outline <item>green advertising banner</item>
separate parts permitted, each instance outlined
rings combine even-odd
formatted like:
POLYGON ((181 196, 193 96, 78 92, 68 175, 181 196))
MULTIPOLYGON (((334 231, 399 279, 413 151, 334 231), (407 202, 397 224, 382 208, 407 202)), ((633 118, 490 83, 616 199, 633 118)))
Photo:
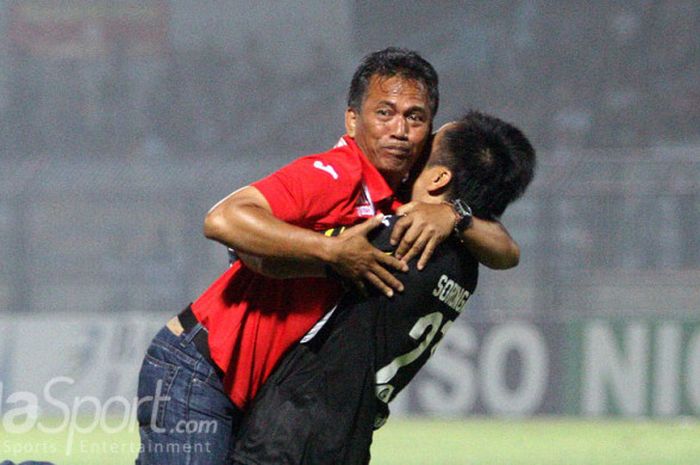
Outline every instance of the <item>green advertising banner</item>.
POLYGON ((565 376, 563 413, 592 416, 610 415, 663 417, 700 414, 700 321, 678 320, 626 319, 612 318, 584 320, 571 323, 568 329, 569 339, 565 376))
MULTIPOLYGON (((506 319, 499 321, 456 321, 428 363, 391 405, 392 414, 411 414, 461 418, 477 415, 509 417, 527 417, 541 415, 656 417, 700 416, 700 320, 597 318, 561 321, 552 320, 506 319)), ((104 405, 114 398, 134 399, 140 362, 150 339, 168 315, 151 315, 147 318, 136 313, 111 316, 62 315, 60 324, 39 316, 30 317, 21 315, 0 319, 0 327, 7 336, 0 341, 0 419, 14 417, 26 405, 15 401, 17 397, 34 399, 46 416, 61 414, 55 402, 70 406, 83 399, 95 399, 104 405), (53 338, 40 338, 36 334, 53 334, 53 338)))

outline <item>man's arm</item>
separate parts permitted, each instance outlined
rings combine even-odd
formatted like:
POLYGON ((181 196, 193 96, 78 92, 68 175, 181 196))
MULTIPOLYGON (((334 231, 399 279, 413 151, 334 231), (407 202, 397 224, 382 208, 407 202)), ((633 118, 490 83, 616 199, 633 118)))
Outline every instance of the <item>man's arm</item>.
MULTIPOLYGON (((451 206, 443 203, 435 204, 420 202, 410 202, 399 208, 396 214, 403 215, 392 232, 392 244, 398 244, 395 256, 407 262, 420 254, 417 269, 423 269, 437 246, 453 233, 455 215, 451 206)), ((472 225, 462 233, 462 239, 467 250, 475 256, 479 262, 492 269, 509 269, 519 264, 520 248, 500 222, 484 220, 474 217, 472 225)))
POLYGON ((519 264, 520 254, 520 249, 518 244, 513 240, 504 226, 498 221, 489 221, 474 217, 472 225, 462 232, 462 239, 467 249, 479 262, 492 269, 499 270, 509 269, 515 267, 519 264))
MULTIPOLYGON (((421 246, 425 247, 418 264, 418 269, 423 269, 437 245, 453 233, 454 217, 451 207, 443 204, 428 204, 415 202, 407 206, 411 214, 399 220, 392 234, 392 244, 398 244, 396 257, 400 250, 409 250, 398 257, 407 262, 419 253, 421 246)), ((508 269, 518 265, 520 253, 519 247, 500 222, 483 220, 475 217, 471 226, 463 232, 462 238, 466 248, 479 262, 492 269, 508 269)), ((323 265, 318 262, 301 263, 295 260, 276 257, 262 257, 239 252, 239 256, 250 269, 269 277, 283 279, 301 276, 324 276, 325 270, 323 265)), ((364 234, 359 225, 348 230, 343 234, 364 234)), ((372 229, 377 225, 372 225, 367 231, 372 229)))
POLYGON ((381 222, 381 217, 376 217, 364 223, 361 228, 352 228, 355 233, 334 237, 328 237, 313 231, 292 225, 275 217, 267 200, 257 188, 249 186, 232 194, 214 206, 205 217, 204 233, 207 238, 217 241, 236 250, 242 257, 251 256, 298 264, 296 277, 322 275, 325 265, 329 265, 336 273, 349 279, 362 290, 366 280, 388 295, 392 295, 394 290, 402 291, 404 286, 385 268, 391 268, 403 271, 407 270, 406 264, 373 248, 365 235, 381 222))

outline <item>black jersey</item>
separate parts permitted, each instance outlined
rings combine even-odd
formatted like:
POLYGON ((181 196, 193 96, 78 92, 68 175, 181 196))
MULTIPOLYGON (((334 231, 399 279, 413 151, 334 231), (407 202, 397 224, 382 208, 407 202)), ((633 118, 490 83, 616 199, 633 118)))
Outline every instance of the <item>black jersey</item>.
MULTIPOLYGON (((241 427, 235 455, 236 463, 261 465, 274 464, 302 465, 329 464, 364 464, 368 462, 373 428, 381 425, 388 414, 387 404, 415 375, 428 359, 453 321, 464 309, 468 299, 475 289, 478 276, 478 262, 467 254, 459 244, 449 242, 439 245, 426 269, 419 271, 412 266, 409 272, 399 276, 406 289, 390 298, 377 294, 365 299, 349 291, 334 309, 310 333, 305 342, 294 347, 284 358, 258 394, 241 427)), ((390 252, 389 235, 395 218, 389 218, 385 226, 371 240, 377 248, 390 252)))

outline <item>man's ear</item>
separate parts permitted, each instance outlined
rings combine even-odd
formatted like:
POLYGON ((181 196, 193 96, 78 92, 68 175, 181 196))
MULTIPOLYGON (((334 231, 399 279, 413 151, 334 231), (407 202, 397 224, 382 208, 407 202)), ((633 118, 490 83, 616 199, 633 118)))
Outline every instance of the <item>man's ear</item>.
POLYGON ((358 116, 354 109, 347 107, 345 114, 345 125, 347 134, 354 139, 356 132, 356 125, 358 116))
POLYGON ((446 167, 442 165, 434 165, 428 168, 429 178, 429 183, 427 187, 428 192, 432 195, 438 195, 444 192, 450 184, 452 180, 452 172, 446 167))

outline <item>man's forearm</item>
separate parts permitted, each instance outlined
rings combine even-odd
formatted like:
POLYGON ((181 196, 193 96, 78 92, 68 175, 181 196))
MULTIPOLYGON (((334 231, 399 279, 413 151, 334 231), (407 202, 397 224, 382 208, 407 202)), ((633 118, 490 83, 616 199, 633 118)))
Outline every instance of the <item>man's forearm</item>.
POLYGON ((328 238, 313 231, 292 225, 278 219, 259 205, 243 202, 231 202, 209 212, 205 220, 204 233, 207 238, 217 241, 239 252, 265 258, 272 257, 290 259, 306 262, 324 262, 330 259, 328 248, 328 238))
POLYGON ((520 256, 520 249, 518 245, 511 237, 501 223, 497 221, 490 221, 484 220, 474 217, 472 225, 462 232, 462 238, 467 250, 475 256, 479 262, 492 269, 507 269, 512 268, 518 265, 520 256))
POLYGON ((238 253, 239 258, 245 263, 247 267, 260 274, 270 278, 280 279, 284 279, 302 277, 326 277, 326 266, 318 262, 301 263, 295 260, 274 258, 270 257, 266 258, 242 253, 238 253))
POLYGON ((250 187, 233 194, 214 206, 205 218, 204 235, 235 250, 240 254, 251 256, 256 260, 274 260, 269 263, 277 267, 280 259, 286 268, 282 274, 279 269, 269 268, 270 272, 262 273, 276 277, 303 277, 324 275, 318 271, 328 265, 337 273, 355 283, 359 288, 364 289, 364 280, 368 281, 388 295, 393 295, 393 289, 401 291, 404 287, 387 269, 407 270, 406 265, 394 257, 390 257, 372 246, 367 239, 367 234, 381 223, 381 214, 347 230, 342 236, 328 237, 317 232, 289 224, 275 217, 265 197, 256 188, 250 187))

